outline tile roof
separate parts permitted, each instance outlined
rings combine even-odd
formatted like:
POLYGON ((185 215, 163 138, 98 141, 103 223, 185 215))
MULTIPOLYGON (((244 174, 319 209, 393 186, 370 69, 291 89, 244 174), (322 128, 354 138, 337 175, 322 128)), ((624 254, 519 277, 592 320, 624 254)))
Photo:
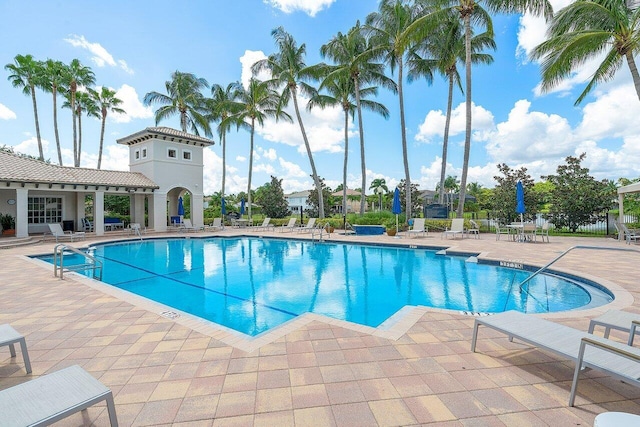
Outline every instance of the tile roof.
POLYGON ((167 127, 149 127, 140 131, 125 137, 116 140, 118 144, 127 145, 132 145, 152 138, 163 139, 168 139, 172 141, 189 145, 198 145, 204 147, 216 144, 213 140, 200 136, 191 134, 167 127))
MULTIPOLYGON (((361 196, 361 192, 352 189, 348 189, 347 187, 347 197, 352 196, 361 196)), ((332 193, 332 196, 342 197, 343 193, 343 191, 342 190, 332 193)))
POLYGON ((67 167, 55 165, 5 152, 0 152, 0 181, 9 182, 44 183, 100 185, 148 188, 160 188, 157 184, 141 173, 83 168, 67 167))

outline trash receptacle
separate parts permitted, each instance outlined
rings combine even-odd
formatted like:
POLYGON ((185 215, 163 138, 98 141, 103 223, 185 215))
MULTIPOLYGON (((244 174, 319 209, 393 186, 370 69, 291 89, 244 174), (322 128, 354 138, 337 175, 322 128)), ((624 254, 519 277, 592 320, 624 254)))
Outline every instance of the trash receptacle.
POLYGON ((74 228, 74 221, 72 220, 64 220, 63 222, 62 220, 62 225, 63 231, 75 231, 74 228))

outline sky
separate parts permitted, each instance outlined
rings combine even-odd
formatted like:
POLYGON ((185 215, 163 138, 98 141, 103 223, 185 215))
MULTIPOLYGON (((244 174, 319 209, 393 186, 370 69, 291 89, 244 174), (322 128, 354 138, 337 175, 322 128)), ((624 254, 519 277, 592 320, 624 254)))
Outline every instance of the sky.
MULTIPOLYGON (((152 91, 166 93, 165 83, 174 71, 188 72, 224 87, 231 82, 249 80, 251 64, 277 51, 270 31, 281 26, 306 48, 306 65, 321 63, 320 48, 339 32, 345 33, 379 6, 377 0, 289 0, 183 1, 155 0, 92 2, 77 0, 0 0, 0 66, 0 145, 12 146, 21 153, 38 155, 31 98, 11 86, 4 66, 14 62, 15 55, 32 55, 39 60, 54 59, 67 63, 76 58, 95 72, 96 84, 116 90, 126 114, 108 114, 102 169, 128 170, 128 147, 117 144, 115 140, 156 125, 179 129, 178 117, 155 123, 155 107, 142 105, 145 94, 152 91)), ((550 92, 540 93, 540 66, 526 55, 545 38, 546 25, 543 19, 525 15, 493 15, 495 38, 494 64, 473 67, 473 127, 468 180, 492 189, 498 164, 505 163, 512 168, 526 167, 535 181, 555 172, 567 156, 588 155, 583 163, 597 179, 637 178, 640 174, 640 104, 625 63, 612 81, 599 86, 578 106, 573 105, 598 63, 592 60, 550 92)), ((440 75, 429 85, 424 81, 405 82, 406 130, 411 179, 422 190, 434 190, 439 181, 448 84, 440 75)), ((269 182, 271 175, 281 179, 285 193, 312 189, 311 169, 298 124, 269 121, 256 130, 252 189, 269 182)), ((363 113, 367 191, 373 179, 383 178, 391 190, 404 177, 398 97, 381 88, 376 99, 391 111, 388 119, 369 112, 363 113)), ((344 144, 343 111, 329 108, 302 112, 318 173, 332 189, 342 183, 344 144)), ((246 191, 248 179, 249 133, 233 130, 227 136, 226 194, 246 191)), ((464 94, 455 91, 446 174, 462 177, 464 136, 464 94)), ((36 92, 45 157, 57 164, 51 94, 36 92)), ((217 135, 213 146, 205 149, 204 195, 221 191, 222 152, 217 135)), ((83 144, 81 167, 96 168, 101 121, 84 117, 82 122, 83 144)), ((359 135, 356 124, 349 123, 348 189, 361 187, 359 135)), ((65 166, 73 165, 71 111, 58 110, 58 122, 65 166)), ((554 11, 566 5, 568 0, 552 0, 554 11)), ((309 101, 300 97, 302 107, 309 101)))

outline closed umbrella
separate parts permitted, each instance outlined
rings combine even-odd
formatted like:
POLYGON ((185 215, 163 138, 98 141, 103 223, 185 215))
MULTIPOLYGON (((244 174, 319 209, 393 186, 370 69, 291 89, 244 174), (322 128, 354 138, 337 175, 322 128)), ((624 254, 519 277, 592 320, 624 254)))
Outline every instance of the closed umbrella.
POLYGON ((525 208, 524 191, 523 185, 521 181, 518 181, 516 187, 516 213, 520 214, 521 223, 523 224, 523 214, 524 214, 526 210, 525 208))
POLYGON ((244 198, 241 199, 240 210, 240 214, 243 215, 244 215, 245 211, 245 202, 244 198))
POLYGON ((394 195, 392 207, 392 213, 396 215, 396 231, 398 228, 398 216, 401 212, 400 192, 398 188, 396 188, 394 192, 394 195))
POLYGON ((179 197, 178 202, 178 212, 177 210, 178 215, 182 216, 184 215, 184 211, 183 198, 181 197, 179 197))
POLYGON ((222 198, 221 201, 221 213, 222 215, 226 215, 226 203, 224 198, 222 198))

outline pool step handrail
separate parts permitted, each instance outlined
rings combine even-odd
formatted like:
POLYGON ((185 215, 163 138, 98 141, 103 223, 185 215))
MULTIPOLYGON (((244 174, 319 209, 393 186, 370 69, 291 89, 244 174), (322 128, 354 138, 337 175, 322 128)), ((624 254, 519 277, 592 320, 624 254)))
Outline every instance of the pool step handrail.
POLYGON ((604 250, 610 250, 630 252, 635 252, 640 253, 640 250, 629 248, 605 247, 599 246, 581 245, 577 245, 569 248, 563 252, 558 256, 544 266, 539 269, 533 273, 520 283, 519 286, 520 291, 523 291, 523 286, 533 278, 559 260, 572 250, 577 249, 604 250))
POLYGON ((92 278, 98 280, 102 280, 103 265, 101 261, 85 252, 81 251, 74 247, 62 243, 56 245, 54 248, 54 276, 58 278, 58 271, 61 281, 63 278, 64 272, 80 271, 90 269, 93 271, 92 278), (65 268, 64 263, 64 259, 65 251, 68 251, 84 257, 87 262, 70 266, 65 268))
POLYGON ((323 240, 323 232, 327 233, 328 237, 330 237, 330 223, 326 222, 323 226, 313 228, 311 231, 311 240, 314 241, 316 233, 318 233, 319 234, 318 239, 319 242, 323 240))

